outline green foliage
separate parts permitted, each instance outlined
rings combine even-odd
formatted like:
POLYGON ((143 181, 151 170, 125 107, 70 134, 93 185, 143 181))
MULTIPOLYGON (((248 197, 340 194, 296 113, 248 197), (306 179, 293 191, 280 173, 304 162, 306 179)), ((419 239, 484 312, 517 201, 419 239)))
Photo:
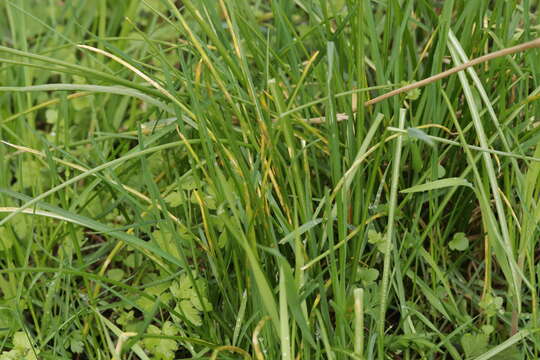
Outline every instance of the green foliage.
POLYGON ((125 274, 124 270, 120 269, 112 269, 106 272, 108 278, 117 281, 121 281, 125 274))
MULTIPOLYGON (((156 360, 171 360, 175 358, 175 352, 179 347, 178 343, 174 340, 166 338, 152 337, 146 337, 143 341, 144 348, 154 355, 156 360)), ((147 330, 147 335, 159 335, 174 336, 178 334, 178 330, 176 329, 175 325, 170 322, 165 322, 161 329, 154 325, 150 325, 147 330)))
POLYGON ((469 241, 465 234, 461 232, 457 232, 459 233, 455 233, 452 239, 449 243, 449 247, 451 250, 460 251, 464 251, 468 249, 469 245, 469 241))
POLYGON ((8 351, 3 351, 0 355, 0 360, 38 360, 37 354, 39 354, 39 351, 33 347, 31 339, 29 339, 26 333, 22 331, 19 331, 14 333, 12 338, 13 346, 12 350, 8 351))
MULTIPOLYGON (((201 326, 202 324, 201 311, 212 311, 212 306, 207 297, 207 283, 202 279, 197 279, 193 282, 187 275, 182 275, 178 281, 173 282, 170 288, 172 294, 176 302, 175 310, 181 314, 192 324, 196 326, 201 326)), ((180 319, 174 317, 176 322, 180 322, 180 319)))
POLYGON ((495 296, 491 294, 486 294, 482 299, 479 304, 480 307, 486 315, 487 317, 491 317, 503 312, 503 298, 499 296, 495 296))
MULTIPOLYGON (((484 328, 488 325, 482 327, 483 333, 466 333, 461 338, 461 345, 466 359, 474 359, 488 352, 491 348, 495 347, 489 345, 489 339, 491 332, 487 333, 484 328)), ((494 354, 490 359, 501 360, 515 360, 522 359, 522 354, 513 346, 494 354)))
POLYGON ((83 337, 82 333, 78 331, 72 333, 69 339, 69 349, 72 353, 77 354, 82 354, 84 350, 84 346, 83 337))
POLYGON ((184 195, 181 193, 177 191, 173 191, 168 195, 164 198, 164 200, 168 205, 172 207, 176 207, 182 204, 185 200, 184 195))
POLYGON ((156 230, 152 232, 152 237, 158 247, 177 258, 180 258, 180 250, 177 244, 177 240, 174 235, 170 232, 166 230, 156 230))
POLYGON ((0 246, 0 250, 3 251, 9 250, 13 245, 13 237, 12 232, 7 226, 4 226, 0 227, 0 242, 1 240, 0 246))
POLYGON ((481 333, 477 334, 466 333, 462 336, 461 340, 461 344, 463 348, 464 353, 467 359, 472 359, 483 354, 483 353, 487 351, 488 347, 488 343, 489 339, 487 335, 481 333))
POLYGON ((475 66, 434 83, 366 107, 365 100, 434 75, 466 61, 538 37, 534 2, 502 1, 274 1, 134 0, 114 1, 8 0, 0 2, 0 333, 0 359, 168 359, 181 358, 350 359, 536 359, 540 351, 535 297, 538 279, 537 252, 540 235, 540 133, 536 50, 518 52, 475 66))
MULTIPOLYGON (((416 100, 420 97, 421 93, 421 89, 417 88, 409 91, 405 94, 405 98, 409 100, 416 100)), ((414 81, 410 82, 402 81, 400 83, 400 87, 401 87, 414 83, 414 81)))
POLYGON ((359 279, 363 284, 365 286, 369 285, 375 282, 379 276, 379 272, 377 269, 371 268, 362 268, 358 270, 358 275, 359 279))
POLYGON ((378 251, 384 254, 388 251, 391 251, 387 247, 386 239, 386 235, 378 232, 372 229, 368 230, 368 242, 373 245, 375 245, 378 251))

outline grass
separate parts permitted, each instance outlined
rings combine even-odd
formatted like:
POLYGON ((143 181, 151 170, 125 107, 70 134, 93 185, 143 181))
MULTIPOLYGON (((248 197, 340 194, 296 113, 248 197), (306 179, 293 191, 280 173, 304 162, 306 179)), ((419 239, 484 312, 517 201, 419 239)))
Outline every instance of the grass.
POLYGON ((537 267, 540 212, 540 159, 538 50, 530 49, 496 58, 490 54, 537 38, 537 1, 365 1, 151 0, 104 1, 6 0, 0 4, 0 254, 0 359, 407 359, 536 359, 540 357, 537 267), (362 106, 368 100, 432 76, 439 80, 369 105, 362 106), (439 73, 487 54, 488 61, 443 78, 439 73))

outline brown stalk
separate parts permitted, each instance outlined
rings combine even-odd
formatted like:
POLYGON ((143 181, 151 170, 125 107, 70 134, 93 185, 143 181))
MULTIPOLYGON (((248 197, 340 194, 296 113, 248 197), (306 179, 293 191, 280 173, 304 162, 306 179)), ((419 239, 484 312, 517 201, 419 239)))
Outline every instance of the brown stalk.
POLYGON ((394 96, 429 84, 444 78, 475 65, 483 63, 497 58, 516 53, 525 51, 532 48, 536 48, 540 47, 540 38, 514 46, 499 50, 479 57, 445 71, 422 80, 389 92, 370 100, 364 103, 365 106, 373 105, 381 101, 394 96))

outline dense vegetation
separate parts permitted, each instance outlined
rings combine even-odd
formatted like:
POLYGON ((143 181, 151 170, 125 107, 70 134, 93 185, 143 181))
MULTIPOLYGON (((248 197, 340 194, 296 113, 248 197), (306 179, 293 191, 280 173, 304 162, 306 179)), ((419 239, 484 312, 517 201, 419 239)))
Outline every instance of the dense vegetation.
POLYGON ((536 38, 538 30, 537 1, 263 0, 3 0, 0 9, 0 359, 354 359, 539 359, 540 353, 538 298, 540 215, 540 77, 537 49, 496 59, 418 89, 366 107, 364 101, 485 54, 536 38))

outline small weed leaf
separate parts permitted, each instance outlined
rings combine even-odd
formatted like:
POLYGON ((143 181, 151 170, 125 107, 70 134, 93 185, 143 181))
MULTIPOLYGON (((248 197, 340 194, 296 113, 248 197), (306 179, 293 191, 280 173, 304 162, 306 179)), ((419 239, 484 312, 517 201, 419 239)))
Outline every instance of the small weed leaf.
MULTIPOLYGON (((164 303, 168 303, 172 299, 172 295, 170 291, 167 291, 170 283, 161 283, 161 284, 154 286, 149 287, 144 290, 144 292, 152 297, 158 298, 160 302, 164 303)), ((155 301, 149 298, 140 296, 136 301, 136 304, 143 310, 146 312, 150 312, 155 306, 155 301)), ((159 279, 154 275, 156 274, 152 274, 144 279, 147 282, 152 282, 159 279)))
POLYGON ((371 268, 360 268, 358 272, 358 275, 360 282, 361 280, 365 287, 366 286, 371 284, 375 282, 377 279, 379 275, 379 271, 377 269, 371 268))
POLYGON ((0 251, 5 251, 10 249, 13 245, 13 240, 11 232, 6 226, 1 226, 0 229, 0 251))
POLYGON ((72 353, 80 354, 82 353, 84 349, 84 345, 82 333, 80 331, 76 331, 71 334, 69 341, 69 348, 72 353))
POLYGON ((91 96, 84 96, 86 97, 82 97, 76 98, 72 100, 73 106, 75 110, 80 111, 84 110, 90 107, 91 105, 91 96))
POLYGON ((403 241, 403 246, 407 248, 412 248, 412 247, 417 245, 418 243, 418 235, 413 235, 412 233, 408 233, 404 236, 403 241))
MULTIPOLYGON (((154 359, 161 360, 171 360, 175 358, 175 352, 179 349, 179 345, 176 340, 165 338, 158 338, 148 337, 143 340, 143 346, 150 352, 155 355, 154 359)), ((161 329, 154 325, 148 326, 147 334, 152 335, 163 335, 172 336, 177 335, 178 331, 171 322, 166 321, 161 329)))
POLYGON ((385 239, 386 235, 378 232, 372 229, 368 230, 368 242, 376 246, 378 251, 384 254, 392 249, 392 244, 389 244, 389 249, 387 249, 387 244, 385 239))
POLYGON ((481 328, 482 332, 486 335, 489 336, 494 331, 494 327, 491 325, 483 325, 481 328))
POLYGON ((444 178, 445 174, 446 176, 446 171, 444 167, 442 165, 438 164, 437 169, 437 178, 439 179, 444 178))
POLYGON ((465 251, 469 246, 469 241, 465 234, 461 232, 454 234, 453 238, 449 243, 449 247, 451 250, 460 251, 465 251))
POLYGON ((484 334, 476 334, 466 333, 461 339, 461 343, 466 359, 471 359, 478 356, 482 354, 488 350, 488 336, 484 334))
POLYGON ((35 186, 38 182, 38 180, 42 177, 41 170, 41 165, 38 161, 34 160, 26 160, 22 162, 22 167, 21 178, 18 184, 21 184, 23 188, 28 187, 35 186))
MULTIPOLYGON (((417 88, 409 91, 405 94, 405 98, 408 100, 416 100, 420 97, 421 93, 421 89, 419 88, 417 88)), ((406 86, 415 82, 414 80, 410 82, 405 81, 401 81, 400 83, 400 87, 406 86)))
POLYGON ((25 332, 21 331, 14 333, 13 339, 13 343, 16 349, 31 349, 32 345, 30 340, 25 332))
POLYGON ((493 357, 492 360, 519 360, 523 359, 522 354, 522 352, 515 346, 511 346, 493 357))
POLYGON ((122 269, 116 268, 117 269, 112 269, 106 272, 108 278, 117 281, 121 281, 125 274, 125 273, 122 269))
POLYGON ((498 296, 494 296, 490 294, 488 294, 480 301, 479 305, 486 315, 486 316, 491 317, 504 312, 503 307, 503 298, 498 296))
POLYGON ((54 124, 56 123, 58 118, 58 114, 57 110, 53 109, 49 109, 45 111, 46 122, 49 124, 54 124))
POLYGON ((368 242, 371 244, 377 244, 383 241, 384 240, 382 234, 376 231, 376 230, 371 229, 369 230, 368 231, 368 242))
POLYGON ((10 311, 5 307, 5 303, 3 303, 3 308, 0 307, 0 339, 3 339, 9 335, 13 330, 18 329, 18 326, 11 311, 10 311))
MULTIPOLYGON (((202 324, 201 312, 206 311, 212 311, 212 306, 207 297, 207 285, 205 279, 196 279, 195 282, 200 293, 200 298, 190 278, 186 275, 182 275, 179 281, 173 283, 170 288, 172 294, 177 302, 175 310, 186 317, 194 326, 201 326, 202 324)), ((179 318, 174 320, 179 321, 179 318)))
POLYGON ((380 297, 379 295, 380 291, 380 287, 374 282, 364 287, 364 301, 365 301, 364 305, 365 313, 374 319, 377 319, 378 313, 377 314, 378 307, 380 303, 380 297))
POLYGON ((128 257, 122 258, 122 263, 126 266, 130 268, 135 268, 136 264, 136 254, 132 253, 127 256, 128 257))
POLYGON ((177 191, 173 191, 164 198, 164 200, 168 205, 172 207, 176 207, 184 203, 185 199, 183 193, 177 191))
POLYGON ((183 180, 180 186, 184 190, 193 190, 198 188, 198 186, 195 178, 191 176, 186 177, 188 178, 183 179, 183 180))
POLYGON ((13 349, 9 351, 3 351, 0 355, 0 360, 37 360, 36 353, 40 353, 37 349, 33 348, 31 340, 28 337, 26 333, 22 331, 19 331, 14 334, 12 339, 13 343, 13 349))
MULTIPOLYGON (((387 215, 389 211, 389 207, 387 203, 383 204, 380 204, 372 209, 374 210, 373 211, 383 216, 387 216, 387 215)), ((395 209, 395 214, 394 216, 396 220, 397 220, 401 219, 404 215, 403 211, 402 211, 398 208, 395 209)))
MULTIPOLYGON (((182 300, 176 305, 175 310, 181 314, 183 314, 185 318, 195 326, 202 326, 202 320, 201 316, 200 311, 196 309, 191 301, 187 299, 182 300)), ((176 319, 177 321, 180 319, 176 319)))
POLYGON ((157 230, 152 233, 152 237, 159 247, 173 256, 178 259, 181 258, 178 246, 177 247, 176 241, 172 233, 161 230, 157 230))
POLYGON ((125 311, 121 312, 117 320, 116 321, 119 325, 123 325, 125 327, 127 326, 135 320, 134 311, 132 310, 130 311, 125 311))

